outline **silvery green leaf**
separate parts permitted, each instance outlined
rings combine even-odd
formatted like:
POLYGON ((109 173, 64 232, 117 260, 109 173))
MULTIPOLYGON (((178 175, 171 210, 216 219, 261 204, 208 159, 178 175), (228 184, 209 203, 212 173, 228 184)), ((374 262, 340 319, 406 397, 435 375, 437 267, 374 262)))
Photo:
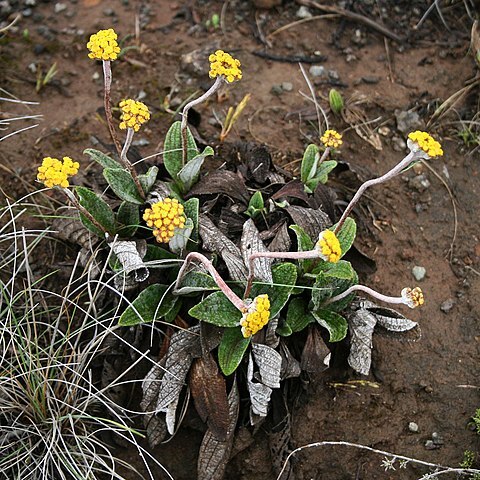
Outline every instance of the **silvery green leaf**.
POLYGON ((191 234, 194 228, 193 220, 191 218, 187 218, 183 229, 176 228, 175 231, 174 236, 170 239, 169 244, 170 250, 175 253, 181 253, 185 248, 187 244, 191 234))
POLYGON ((203 164, 206 157, 214 154, 213 149, 209 146, 207 146, 202 153, 199 154, 187 162, 185 166, 178 172, 178 178, 181 182, 182 186, 182 191, 186 193, 190 190, 193 185, 198 181, 200 169, 203 164))
POLYGON ((202 292, 207 291, 218 290, 219 288, 211 276, 200 266, 199 270, 194 270, 187 273, 182 279, 180 288, 175 289, 175 295, 185 295, 197 292, 202 292))
POLYGON ((360 374, 365 375, 369 374, 371 363, 372 337, 377 320, 374 315, 364 308, 361 308, 349 315, 349 325, 351 333, 351 345, 348 360, 349 365, 360 374))
POLYGON ((378 325, 392 332, 404 332, 412 329, 418 326, 418 323, 408 319, 398 312, 392 309, 378 306, 371 302, 365 301, 362 303, 364 309, 368 310, 376 319, 378 325))
POLYGON ((286 208, 286 210, 291 217, 294 223, 302 228, 310 238, 316 240, 321 232, 329 227, 331 224, 330 218, 326 213, 319 209, 315 209, 292 205, 286 208))
POLYGON ((282 363, 282 357, 277 351, 267 345, 254 343, 252 341, 252 348, 253 356, 258 367, 261 381, 263 384, 271 388, 280 388, 280 375, 282 363))
POLYGON ((145 174, 138 175, 138 178, 141 185, 143 189, 145 194, 149 193, 156 180, 159 171, 158 167, 154 166, 151 166, 145 174))
POLYGON ((235 379, 228 398, 229 410, 229 415, 227 433, 227 438, 223 441, 218 440, 210 429, 207 430, 200 446, 197 470, 198 470, 198 480, 223 480, 226 466, 230 458, 233 445, 235 429, 238 418, 240 399, 235 379))
MULTIPOLYGON (((251 218, 244 223, 240 246, 244 263, 248 266, 248 261, 251 254, 259 252, 268 252, 268 250, 260 238, 259 232, 251 218)), ((272 259, 260 257, 254 260, 254 277, 259 280, 269 283, 273 283, 272 273, 271 269, 272 259)))
POLYGON ((142 256, 138 250, 140 245, 137 241, 123 241, 114 239, 113 241, 109 243, 110 247, 120 263, 122 265, 124 273, 128 276, 133 278, 137 282, 142 282, 149 276, 149 272, 142 259, 146 252, 146 243, 142 256))
POLYGON ((300 364, 292 355, 290 351, 283 341, 280 344, 280 354, 282 358, 282 364, 281 371, 280 380, 284 380, 290 378, 294 378, 299 377, 301 373, 301 369, 300 364))
POLYGON ((251 403, 251 408, 250 410, 251 414, 257 415, 261 417, 266 417, 268 413, 268 408, 272 391, 271 388, 261 383, 253 382, 253 375, 254 365, 252 356, 250 353, 247 374, 247 382, 251 403))
POLYGON ((170 188, 167 183, 160 181, 156 181, 155 183, 149 192, 147 196, 146 203, 152 204, 161 201, 165 198, 170 196, 171 192, 170 188))

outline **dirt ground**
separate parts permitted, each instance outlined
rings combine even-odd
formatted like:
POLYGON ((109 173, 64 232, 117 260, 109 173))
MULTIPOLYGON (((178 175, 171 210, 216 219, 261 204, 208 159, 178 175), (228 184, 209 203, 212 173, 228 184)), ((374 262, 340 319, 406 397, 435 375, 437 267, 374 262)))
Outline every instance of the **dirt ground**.
MULTIPOLYGON (((310 8, 315 18, 298 22, 299 2, 289 1, 270 9, 256 9, 250 1, 141 1, 85 0, 43 1, 29 7, 23 0, 12 4, 11 20, 16 10, 30 9, 1 43, 0 85, 20 99, 40 102, 29 107, 2 103, 3 112, 42 115, 39 126, 0 143, 0 180, 3 193, 12 200, 35 188, 36 166, 44 156, 70 156, 81 163, 83 171, 76 182, 90 186, 95 183, 97 172, 82 153, 95 140, 109 144, 108 132, 102 116, 101 66, 88 59, 85 45, 89 35, 102 28, 114 27, 120 38, 131 35, 125 44, 138 46, 113 65, 113 102, 140 95, 153 113, 149 126, 136 139, 141 157, 161 151, 162 141, 180 101, 209 86, 206 63, 186 55, 198 49, 208 53, 219 47, 241 59, 244 79, 226 89, 221 97, 199 107, 198 133, 209 144, 218 145, 219 127, 213 112, 222 119, 228 106, 237 104, 247 92, 253 97, 227 141, 246 140, 267 144, 276 162, 294 172, 306 145, 319 139, 314 105, 301 94, 309 91, 296 60, 301 59, 308 73, 311 65, 326 67, 321 76, 310 76, 322 106, 332 85, 342 93, 352 113, 363 116, 371 129, 361 138, 356 132, 352 118, 329 117, 331 126, 345 134, 339 159, 364 179, 384 173, 404 156, 403 134, 396 120, 401 112, 417 112, 420 120, 409 129, 427 129, 441 141, 446 155, 369 192, 358 213, 358 247, 376 262, 377 269, 362 280, 386 294, 396 294, 405 286, 417 284, 411 272, 414 265, 426 268, 426 276, 419 283, 427 298, 423 309, 402 312, 421 324, 422 338, 416 342, 399 342, 384 336, 374 336, 374 365, 367 385, 346 383, 359 378, 346 369, 328 370, 313 377, 292 411, 292 448, 324 440, 348 441, 456 468, 467 449, 478 452, 479 442, 468 423, 479 403, 480 374, 478 369, 480 304, 479 151, 472 153, 458 140, 459 118, 472 118, 478 103, 478 88, 457 104, 453 112, 439 120, 431 116, 440 103, 462 88, 476 73, 473 58, 468 52, 471 24, 462 1, 442 9, 445 26, 435 10, 415 29, 430 2, 400 2, 324 2, 328 6, 353 5, 356 13, 383 24, 396 40, 355 19, 310 8), (36 93, 34 68, 46 71, 55 61, 59 70, 53 81, 36 93), (220 27, 207 29, 204 23, 215 13, 221 14, 220 27), (435 431, 444 439, 432 449, 424 447, 435 431), (409 430, 410 421, 419 425, 416 433, 409 430)), ((381 456, 349 448, 328 446, 304 451, 295 457, 296 480, 417 479, 428 471, 408 463, 406 469, 384 472, 381 456)), ((197 453, 202 434, 191 421, 171 442, 153 451, 176 480, 195 478, 197 453)), ((227 479, 274 480, 265 433, 260 430, 253 444, 230 461, 227 479)), ((340 199, 351 199, 348 174, 332 175, 340 199)), ((130 462, 142 464, 128 452, 118 452, 130 462)), ((56 269, 62 259, 43 259, 56 269)))

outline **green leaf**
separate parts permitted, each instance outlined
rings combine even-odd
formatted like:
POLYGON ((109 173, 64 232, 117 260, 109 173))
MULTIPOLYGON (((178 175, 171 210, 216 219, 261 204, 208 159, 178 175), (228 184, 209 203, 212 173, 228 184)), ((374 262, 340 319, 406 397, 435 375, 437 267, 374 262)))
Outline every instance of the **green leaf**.
POLYGON ((134 236, 138 228, 140 222, 139 207, 131 203, 123 201, 119 207, 117 213, 117 220, 118 228, 117 233, 122 237, 130 237, 134 236))
POLYGON ((244 338, 240 328, 227 328, 222 338, 218 351, 218 355, 219 365, 223 373, 227 376, 232 374, 237 369, 243 358, 244 354, 250 343, 252 337, 244 338))
POLYGON ((175 293, 178 295, 184 295, 196 292, 208 291, 209 290, 218 290, 219 288, 213 278, 209 275, 205 273, 197 271, 192 271, 185 275, 182 281, 179 289, 177 289, 175 293))
MULTIPOLYGON (((115 219, 113 211, 107 203, 96 194, 87 188, 79 186, 75 188, 79 198, 79 203, 83 206, 102 227, 112 235, 116 233, 115 224, 115 219)), ((91 231, 102 238, 105 238, 105 233, 92 223, 88 218, 81 214, 80 216, 83 224, 91 231)))
POLYGON ((311 143, 305 150, 301 165, 301 181, 306 185, 307 181, 315 177, 317 166, 319 159, 319 150, 317 146, 311 143))
POLYGON ((261 192, 260 191, 256 191, 252 196, 250 199, 248 207, 245 213, 252 218, 254 218, 263 211, 264 211, 265 207, 263 197, 261 192))
POLYGON ((305 184, 312 192, 315 190, 319 183, 325 184, 328 180, 328 174, 337 166, 337 162, 333 160, 328 160, 322 162, 318 167, 314 178, 307 180, 305 184))
POLYGON ((139 205, 144 203, 130 174, 124 170, 119 168, 114 169, 110 168, 104 168, 103 174, 107 182, 117 196, 122 200, 139 205))
POLYGON ((328 310, 319 310, 312 313, 315 318, 319 324, 328 330, 330 336, 329 341, 332 342, 337 342, 343 340, 347 334, 348 326, 347 320, 342 316, 332 311, 328 310))
POLYGON ((155 182, 158 174, 159 169, 155 166, 151 166, 145 174, 138 175, 139 181, 143 189, 145 194, 148 194, 155 182))
POLYGON ((155 284, 148 287, 140 293, 138 297, 126 309, 121 316, 119 322, 119 326, 131 326, 143 323, 152 322, 166 316, 174 307, 179 298, 170 293, 166 285, 155 284))
MULTIPOLYGON (((342 253, 342 257, 346 254, 353 244, 356 236, 356 231, 357 227, 354 219, 350 217, 347 217, 342 227, 337 235, 341 248, 342 253)), ((330 227, 330 230, 335 230, 336 226, 335 224, 334 226, 330 227)))
MULTIPOLYGON (((300 226, 296 225, 291 225, 289 228, 295 232, 297 240, 298 251, 308 251, 314 249, 314 243, 309 236, 300 226)), ((316 262, 316 260, 307 259, 305 260, 299 260, 300 267, 304 272, 308 272, 312 269, 316 262)))
MULTIPOLYGON (((199 198, 191 198, 183 203, 185 216, 193 221, 193 230, 190 236, 191 242, 196 246, 198 242, 199 238, 198 233, 199 205, 199 198)), ((189 247, 191 251, 195 247, 191 245, 189 247)))
POLYGON ((290 329, 291 333, 293 333, 301 331, 311 323, 315 321, 315 319, 310 312, 308 308, 308 303, 305 299, 301 298, 295 298, 290 301, 288 308, 286 320, 285 325, 290 329))
MULTIPOLYGON (((164 164, 167 171, 176 183, 178 180, 178 174, 183 167, 181 126, 181 122, 177 121, 172 124, 166 135, 164 143, 164 164)), ((187 162, 199 154, 193 135, 187 127, 187 162)))
POLYGON ((269 285, 259 284, 257 283, 253 285, 250 296, 252 299, 261 294, 267 294, 270 301, 270 318, 276 317, 287 302, 295 286, 297 278, 297 269, 294 264, 287 262, 285 263, 277 264, 272 267, 272 272, 273 284, 269 285))
POLYGON ((177 259, 177 256, 171 252, 164 249, 156 245, 147 245, 147 250, 146 254, 143 259, 144 262, 149 262, 168 259, 177 259))
POLYGON ((208 296, 201 302, 196 305, 189 310, 189 315, 196 319, 222 327, 231 327, 238 326, 241 320, 242 314, 228 299, 221 290, 220 292, 215 292, 208 296))
POLYGON ((178 173, 177 182, 179 186, 183 193, 187 193, 196 182, 198 181, 200 169, 203 164, 206 157, 214 154, 214 150, 208 145, 204 150, 204 151, 187 162, 187 163, 178 173))
POLYGON ((109 156, 99 150, 88 148, 83 151, 83 153, 89 156, 93 160, 100 164, 104 168, 111 168, 115 169, 122 168, 120 164, 109 156))

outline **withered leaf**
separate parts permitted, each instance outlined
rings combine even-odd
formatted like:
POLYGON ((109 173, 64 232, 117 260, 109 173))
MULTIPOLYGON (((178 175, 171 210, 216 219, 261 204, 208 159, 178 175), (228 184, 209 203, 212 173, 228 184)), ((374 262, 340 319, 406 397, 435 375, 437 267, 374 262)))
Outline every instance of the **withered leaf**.
POLYGON ((417 327, 418 323, 408 319, 398 312, 392 309, 378 306, 372 303, 373 302, 364 301, 361 306, 375 316, 378 325, 392 332, 402 332, 410 330, 417 327))
POLYGON ((272 348, 276 348, 279 344, 280 338, 276 333, 276 330, 278 326, 279 317, 272 319, 268 322, 267 327, 261 330, 265 332, 265 335, 262 343, 272 348))
POLYGON ((253 382, 254 364, 251 352, 249 355, 249 361, 247 373, 247 382, 251 403, 251 424, 255 423, 252 419, 252 414, 262 417, 266 417, 268 413, 268 407, 270 400, 272 389, 262 383, 253 382))
POLYGON ((280 388, 280 375, 282 363, 282 357, 276 350, 266 345, 252 342, 252 351, 255 362, 259 368, 260 379, 263 384, 271 388, 280 388))
POLYGON ((336 197, 332 189, 321 183, 319 183, 314 192, 313 197, 313 201, 310 206, 316 209, 319 208, 329 216, 329 217, 333 224, 335 220, 335 206, 334 204, 336 197))
MULTIPOLYGON (((251 218, 245 222, 240 244, 240 248, 245 266, 248 265, 249 258, 252 253, 261 252, 268 252, 268 250, 261 240, 259 234, 259 232, 251 218)), ((273 281, 271 269, 272 259, 266 258, 257 258, 254 262, 254 274, 255 278, 271 284, 273 281)))
POLYGON ((268 247, 269 251, 286 252, 290 251, 291 245, 291 240, 288 231, 287 224, 283 223, 279 230, 277 232, 274 238, 268 247))
POLYGON ((189 384, 196 409, 203 422, 207 423, 209 429, 216 438, 221 441, 226 441, 229 422, 228 403, 225 380, 219 371, 216 363, 211 354, 209 354, 194 360, 190 373, 190 379, 189 384))
POLYGON ((298 225, 309 235, 311 239, 315 241, 320 233, 331 225, 331 221, 327 214, 319 209, 314 209, 297 206, 290 206, 285 209, 291 217, 294 223, 298 225))
POLYGON ((149 271, 142 260, 146 252, 146 242, 143 240, 117 240, 116 238, 108 244, 122 266, 125 274, 139 283, 147 279, 149 275, 149 271))
POLYGON ((59 217, 55 218, 52 224, 52 228, 55 233, 55 236, 63 240, 80 246, 88 250, 92 250, 100 241, 97 237, 91 234, 83 225, 79 218, 78 211, 74 208, 66 207, 58 210, 59 217))
POLYGON ((351 367, 359 373, 363 375, 368 375, 371 367, 371 353, 373 345, 372 338, 375 326, 377 322, 375 316, 365 309, 361 308, 349 316, 349 323, 351 334, 351 343, 350 352, 348 358, 348 362, 351 367))
POLYGON ((300 363, 292 355, 286 344, 282 340, 280 343, 280 354, 282 357, 281 380, 284 380, 288 378, 295 378, 300 376, 301 372, 300 363))
POLYGON ((239 407, 239 396, 236 381, 235 379, 228 400, 228 424, 226 440, 221 442, 213 433, 210 429, 207 430, 200 446, 198 463, 197 467, 198 475, 198 480, 222 480, 223 478, 226 466, 229 460, 233 444, 235 428, 238 419, 239 407))
POLYGON ((227 267, 230 276, 232 280, 239 282, 246 282, 248 275, 248 271, 241 257, 237 256, 224 249, 221 255, 227 267))
POLYGON ((196 185, 190 190, 186 196, 186 198, 195 197, 199 195, 210 194, 217 194, 221 193, 226 195, 245 204, 248 204, 249 196, 245 183, 238 175, 231 171, 225 170, 210 172, 208 175, 204 175, 196 185))
POLYGON ((307 339, 305 343, 300 362, 301 370, 312 373, 319 372, 325 370, 324 358, 330 353, 321 336, 319 328, 315 325, 310 325, 309 327, 307 339))
POLYGON ((271 197, 272 200, 278 200, 282 198, 289 197, 296 198, 302 200, 306 203, 308 203, 309 198, 305 191, 305 186, 300 180, 296 179, 297 180, 292 180, 283 186, 274 194, 271 197))

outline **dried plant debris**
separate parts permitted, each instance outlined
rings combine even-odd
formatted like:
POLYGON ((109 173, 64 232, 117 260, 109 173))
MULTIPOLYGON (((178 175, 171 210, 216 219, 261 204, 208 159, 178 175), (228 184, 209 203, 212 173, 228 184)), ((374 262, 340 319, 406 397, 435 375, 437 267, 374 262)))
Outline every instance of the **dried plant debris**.
POLYGON ((149 272, 142 259, 145 255, 147 248, 146 242, 142 240, 122 241, 124 240, 113 239, 109 244, 109 245, 122 267, 124 273, 127 277, 131 277, 134 281, 139 283, 147 279, 149 275, 149 272))
POLYGON ((301 373, 301 369, 299 361, 293 357, 285 342, 281 341, 280 344, 280 354, 282 358, 281 377, 281 381, 285 380, 289 378, 294 378, 299 377, 301 373))
POLYGON ((227 437, 229 421, 228 408, 228 403, 225 379, 221 374, 215 361, 210 353, 204 356, 194 360, 190 373, 190 379, 189 384, 196 409, 200 417, 219 441, 226 441, 227 437))
POLYGON ((406 318, 402 315, 394 310, 388 308, 380 307, 369 301, 365 301, 356 302, 352 305, 353 311, 348 314, 351 336, 351 346, 348 361, 349 364, 354 370, 363 375, 368 375, 371 367, 371 353, 373 345, 372 340, 373 334, 376 326, 379 326, 391 332, 400 333, 412 331, 414 338, 419 330, 418 324, 406 318))
POLYGON ((305 191, 305 186, 303 182, 297 179, 296 180, 292 180, 283 186, 275 193, 271 197, 272 200, 278 200, 292 198, 303 200, 307 205, 309 201, 309 197, 305 191))
POLYGON ((235 379, 232 388, 228 397, 228 425, 226 439, 222 440, 218 439, 212 430, 208 429, 203 439, 200 447, 198 465, 198 480, 222 480, 223 478, 226 466, 230 458, 234 439, 234 433, 238 418, 240 401, 236 381, 235 379))
POLYGON ((259 368, 259 381, 270 388, 280 388, 280 381, 282 362, 282 357, 275 349, 263 344, 252 343, 252 351, 255 362, 259 368))
MULTIPOLYGON (((241 236, 240 248, 245 265, 248 265, 248 259, 252 253, 263 252, 267 252, 268 250, 260 238, 259 232, 252 219, 250 219, 244 223, 242 238, 241 236)), ((273 281, 271 269, 272 259, 266 258, 257 258, 254 262, 254 275, 257 280, 260 280, 271 284, 273 281)))
POLYGON ((288 232, 288 228, 286 222, 283 222, 280 227, 277 231, 273 239, 270 243, 268 247, 269 251, 286 252, 290 251, 291 245, 291 240, 288 232))
POLYGON ((60 239, 79 246, 88 250, 92 250, 100 241, 97 237, 92 235, 82 224, 79 217, 78 212, 75 208, 69 208, 65 208, 59 209, 58 213, 60 216, 54 219, 52 226, 56 236, 60 239))
POLYGON ((324 370, 329 366, 324 363, 325 358, 330 354, 330 351, 322 338, 319 328, 315 325, 310 325, 308 329, 308 335, 302 352, 300 366, 301 366, 301 370, 310 373, 320 372, 324 370))
POLYGON ((322 231, 326 229, 331 225, 331 221, 328 215, 321 210, 308 208, 297 206, 290 206, 285 209, 291 217, 294 223, 302 228, 312 239, 316 239, 322 231))
POLYGON ((216 195, 223 194, 246 205, 251 197, 242 178, 234 172, 226 170, 222 170, 220 171, 212 172, 202 177, 196 185, 195 184, 185 197, 186 198, 196 197, 200 195, 212 194, 216 195))

